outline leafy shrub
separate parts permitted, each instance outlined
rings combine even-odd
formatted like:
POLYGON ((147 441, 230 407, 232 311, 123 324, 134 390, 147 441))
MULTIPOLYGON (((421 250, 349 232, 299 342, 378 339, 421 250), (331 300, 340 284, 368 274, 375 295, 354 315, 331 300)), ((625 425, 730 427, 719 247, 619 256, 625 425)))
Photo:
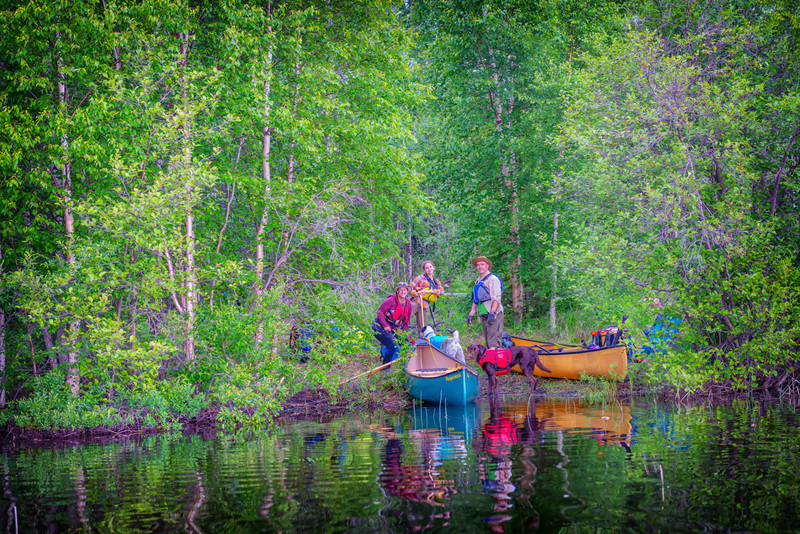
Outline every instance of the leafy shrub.
POLYGON ((231 303, 221 302, 212 307, 201 308, 198 312, 196 335, 197 352, 216 357, 222 357, 237 361, 257 361, 268 357, 273 347, 273 340, 283 338, 289 331, 282 317, 285 312, 279 300, 283 289, 278 287, 266 293, 252 312, 248 312, 247 308, 235 302, 231 303), (258 333, 263 342, 258 344, 254 343, 258 333))
POLYGON ((63 370, 57 369, 33 380, 33 391, 29 397, 20 400, 15 403, 16 411, 14 418, 15 423, 20 427, 56 430, 78 428, 88 428, 102 426, 114 426, 121 422, 120 416, 113 407, 105 405, 87 403, 87 399, 72 396, 65 386, 65 376, 63 370))
POLYGON ((260 432, 268 429, 281 405, 280 403, 289 391, 289 387, 284 377, 279 378, 280 373, 270 372, 262 374, 248 365, 236 365, 229 369, 229 373, 216 379, 211 390, 210 399, 221 408, 217 418, 223 430, 243 432, 260 432))
POLYGON ((181 427, 178 419, 182 416, 196 416, 200 410, 208 405, 202 394, 195 394, 195 388, 185 377, 179 376, 171 380, 163 380, 158 382, 152 387, 121 390, 118 400, 125 403, 127 410, 131 411, 133 416, 141 418, 143 426, 159 426, 169 429, 177 429, 181 427))

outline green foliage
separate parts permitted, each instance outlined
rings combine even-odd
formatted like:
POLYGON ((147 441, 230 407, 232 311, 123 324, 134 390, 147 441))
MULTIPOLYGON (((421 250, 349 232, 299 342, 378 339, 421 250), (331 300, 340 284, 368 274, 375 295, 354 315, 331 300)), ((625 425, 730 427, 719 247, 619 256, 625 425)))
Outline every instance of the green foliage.
POLYGON ((632 365, 630 372, 633 381, 644 386, 645 389, 658 389, 664 387, 672 388, 679 395, 697 393, 701 391, 708 380, 713 377, 706 363, 709 354, 690 350, 688 351, 657 351, 648 355, 642 362, 632 365))
MULTIPOLYGON (((464 266, 469 258, 479 253, 489 256, 511 294, 513 276, 515 285, 526 288, 525 311, 532 316, 544 313, 555 290, 548 254, 554 248, 554 211, 563 219, 574 215, 559 205, 559 191, 553 186, 554 175, 560 173, 561 147, 555 138, 565 105, 559 96, 571 87, 570 74, 577 52, 592 49, 603 32, 618 25, 617 6, 606 2, 532 2, 524 4, 502 1, 454 3, 429 0, 414 3, 410 19, 420 31, 422 76, 434 89, 435 98, 422 111, 420 150, 424 154, 429 193, 435 200, 444 222, 435 221, 448 262, 464 266)), ((570 226, 560 227, 558 240, 569 236, 570 226)), ((418 233, 422 242, 431 242, 424 227, 418 233)))
POLYGON ((58 369, 33 380, 32 385, 33 390, 29 396, 16 402, 14 406, 16 410, 13 417, 14 423, 23 428, 33 428, 55 430, 90 428, 102 426, 113 426, 121 422, 122 418, 113 407, 103 404, 94 404, 89 399, 73 398, 65 385, 65 377, 63 372, 58 369))
POLYGON ((265 294, 251 313, 235 303, 220 301, 214 308, 206 307, 200 310, 196 329, 198 349, 210 357, 236 361, 262 361, 272 350, 272 340, 284 335, 288 327, 282 318, 286 308, 279 303, 279 299, 284 290, 277 286, 265 294), (258 332, 265 341, 257 345, 253 342, 258 332))
POLYGON ((797 341, 800 337, 800 294, 797 289, 800 278, 800 269, 787 257, 780 258, 767 251, 764 242, 750 242, 748 254, 742 257, 730 257, 723 261, 689 293, 683 299, 688 319, 695 326, 689 339, 695 347, 712 346, 707 355, 708 366, 716 380, 731 383, 734 388, 746 389, 789 368, 796 358, 797 341))
POLYGON ((6 390, 24 383, 31 356, 47 374, 51 363, 72 359, 68 380, 79 388, 75 397, 116 406, 126 420, 173 427, 179 416, 195 414, 203 404, 192 389, 222 406, 226 427, 253 428, 269 420, 282 396, 306 383, 336 389, 329 372, 342 358, 372 344, 367 324, 335 318, 336 331, 325 337, 312 363, 295 374, 296 358, 283 361, 293 310, 360 295, 363 284, 341 285, 353 279, 383 277, 385 257, 394 255, 402 236, 394 218, 420 209, 418 163, 406 147, 413 142, 411 110, 427 98, 427 89, 415 82, 408 54, 412 37, 382 1, 255 4, 238 0, 196 8, 180 2, 24 3, 0 11, 0 50, 4 59, 0 105, 0 208, 0 257, 3 281, 0 303, 12 322, 7 336, 10 369, 3 369, 6 390), (251 384, 242 378, 248 374, 271 377, 251 384), (183 379, 167 388, 165 376, 183 379))
POLYGON ((612 379, 592 377, 582 373, 580 380, 580 398, 592 405, 599 404, 603 405, 617 402, 618 382, 612 379))
POLYGON ((562 129, 562 141, 569 150, 559 185, 573 215, 571 237, 552 256, 577 303, 613 314, 635 306, 637 298, 660 296, 683 318, 690 346, 679 362, 655 362, 650 376, 692 391, 710 377, 739 388, 756 387, 763 377, 782 372, 797 347, 798 297, 791 287, 797 275, 797 241, 786 234, 779 211, 795 215, 796 176, 765 154, 777 135, 788 157, 796 152, 792 128, 787 129, 781 103, 793 99, 794 89, 766 79, 785 80, 785 71, 769 73, 771 60, 783 66, 793 62, 784 51, 786 35, 773 34, 772 24, 797 26, 781 12, 753 2, 752 13, 731 10, 722 2, 709 2, 687 12, 695 25, 692 31, 676 33, 668 22, 673 13, 649 4, 643 6, 654 26, 636 20, 597 54, 583 56, 586 68, 576 73, 562 129), (752 125, 770 123, 770 135, 752 125), (758 53, 749 48, 752 42, 762 43, 758 53))
MULTIPOLYGON (((332 371, 348 356, 376 349, 370 327, 379 299, 374 290, 408 275, 398 259, 423 255, 438 262, 440 278, 453 277, 452 291, 468 292, 475 277, 466 260, 476 253, 489 255, 508 289, 525 287, 526 319, 508 325, 578 342, 592 330, 630 316, 627 326, 636 341, 655 313, 646 302, 658 296, 685 320, 687 345, 675 350, 683 358, 648 362, 644 379, 691 389, 708 377, 743 388, 766 383, 792 365, 800 337, 798 237, 798 20, 790 2, 744 2, 735 9, 723 1, 643 3, 490 0, 457 3, 429 0, 407 4, 401 12, 405 26, 382 1, 258 4, 239 0, 201 6, 149 0, 142 2, 20 2, 0 10, 0 254, 0 303, 7 317, 5 390, 25 385, 30 362, 79 388, 67 404, 76 422, 82 406, 116 406, 121 417, 168 425, 210 403, 220 406, 226 428, 254 429, 269 423, 281 399, 305 385, 336 391, 332 371), (301 367, 285 345, 292 323, 317 332, 312 359, 301 367), (538 320, 553 298, 559 311, 555 332, 538 320), (68 360, 66 374, 50 369, 68 360), (167 388, 165 376, 184 378, 167 388)), ((48 413, 63 391, 35 382, 21 418, 33 422, 32 402, 48 413)), ((460 328, 469 303, 452 298, 446 326, 460 328)))
POLYGON ((183 377, 179 376, 171 380, 156 382, 152 388, 138 388, 134 390, 121 389, 116 402, 122 403, 128 420, 143 421, 142 426, 178 430, 182 427, 178 419, 183 416, 194 417, 198 415, 201 409, 208 407, 208 403, 201 394, 197 394, 195 386, 183 377))
POLYGON ((268 430, 274 416, 281 407, 281 402, 290 390, 292 366, 287 365, 279 360, 269 360, 255 367, 245 364, 229 366, 226 374, 217 378, 214 382, 209 400, 219 407, 218 421, 223 430, 230 432, 257 433, 268 430))

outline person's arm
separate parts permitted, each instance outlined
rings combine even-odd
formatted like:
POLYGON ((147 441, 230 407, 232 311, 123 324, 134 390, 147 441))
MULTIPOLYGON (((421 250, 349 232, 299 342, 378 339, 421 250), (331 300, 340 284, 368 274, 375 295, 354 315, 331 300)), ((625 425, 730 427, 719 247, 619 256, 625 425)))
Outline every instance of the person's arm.
POLYGON ((495 275, 489 277, 486 281, 489 287, 491 300, 490 311, 491 313, 495 313, 499 307, 500 301, 502 295, 500 287, 500 282, 499 278, 495 275))
POLYGON ((382 326, 385 331, 390 331, 391 327, 386 321, 385 316, 386 312, 388 312, 391 307, 391 297, 385 299, 379 308, 377 314, 377 319, 382 326))
POLYGON ((441 296, 442 295, 444 294, 444 289, 442 284, 440 280, 436 279, 437 284, 436 293, 441 296))

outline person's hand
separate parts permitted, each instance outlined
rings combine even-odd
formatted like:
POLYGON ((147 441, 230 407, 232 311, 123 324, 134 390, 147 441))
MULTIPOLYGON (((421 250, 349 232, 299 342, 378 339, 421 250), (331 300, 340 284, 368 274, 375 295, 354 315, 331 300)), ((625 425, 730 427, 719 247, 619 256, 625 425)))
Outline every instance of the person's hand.
POLYGON ((391 326, 387 325, 383 327, 384 331, 388 332, 391 331, 391 326))
POLYGON ((488 315, 488 324, 490 324, 490 325, 494 323, 496 317, 494 312, 490 312, 488 315))
POLYGON ((467 318, 467 325, 470 326, 472 325, 473 319, 473 315, 469 314, 467 318))

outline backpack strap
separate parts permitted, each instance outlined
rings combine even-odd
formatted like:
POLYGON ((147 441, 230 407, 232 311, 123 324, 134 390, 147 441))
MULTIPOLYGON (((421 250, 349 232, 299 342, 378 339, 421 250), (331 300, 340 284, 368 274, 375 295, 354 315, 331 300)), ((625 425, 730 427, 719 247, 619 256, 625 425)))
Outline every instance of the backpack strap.
MULTIPOLYGON (((429 285, 429 289, 437 290, 439 285, 438 281, 434 278, 429 277, 426 273, 424 275, 429 285)), ((428 302, 428 306, 432 313, 435 311, 436 306, 436 302, 428 302)), ((420 301, 425 300, 421 298, 420 301)))
POLYGON ((438 281, 434 278, 429 277, 427 274, 423 274, 428 282, 430 290, 431 289, 438 289, 438 281))

